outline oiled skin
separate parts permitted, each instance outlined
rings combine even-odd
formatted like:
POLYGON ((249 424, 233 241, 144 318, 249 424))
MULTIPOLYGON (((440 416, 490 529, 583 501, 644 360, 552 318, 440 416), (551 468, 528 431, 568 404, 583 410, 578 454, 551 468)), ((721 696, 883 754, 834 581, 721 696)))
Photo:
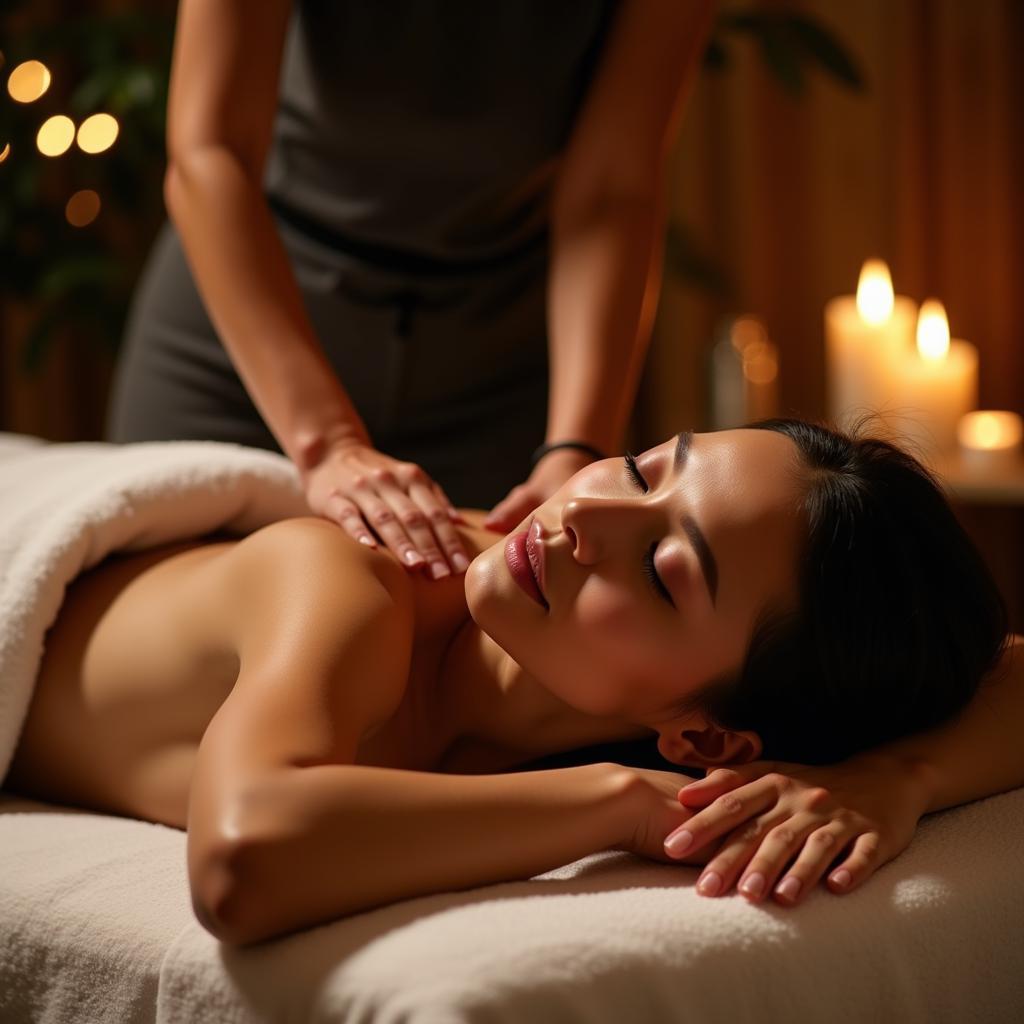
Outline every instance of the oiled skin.
MULTIPOLYGON (((248 539, 204 538, 136 554, 112 556, 73 582, 48 637, 38 682, 5 788, 25 795, 185 827, 190 783, 197 747, 209 723, 235 685, 239 667, 238 651, 248 635, 262 635, 280 616, 289 596, 272 594, 280 569, 270 548, 248 539), (269 599, 243 606, 243 589, 254 578, 266 578, 269 599)), ((408 727, 403 705, 362 743, 354 763, 431 771, 496 770, 517 760, 514 752, 469 750, 454 736, 415 736, 408 727)), ((444 643, 467 618, 463 574, 436 581, 412 573, 416 633, 406 693, 424 692, 444 643)), ((471 556, 501 539, 494 533, 475 524, 458 530, 471 556)), ((347 557, 366 567, 392 557, 345 538, 347 557)), ((371 574, 353 571, 348 565, 337 566, 350 576, 354 603, 371 574)), ((298 650, 307 642, 300 620, 291 639, 298 650)), ((478 525, 485 513, 462 509, 464 518, 478 525)), ((313 531, 331 524, 303 520, 313 531)))

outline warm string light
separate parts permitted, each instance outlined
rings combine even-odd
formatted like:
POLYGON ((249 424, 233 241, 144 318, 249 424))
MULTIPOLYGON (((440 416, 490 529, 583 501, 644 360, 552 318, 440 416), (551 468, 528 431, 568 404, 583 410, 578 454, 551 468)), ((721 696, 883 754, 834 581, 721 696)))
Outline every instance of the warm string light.
POLYGON ((37 149, 45 156, 54 157, 62 155, 69 149, 75 137, 75 127, 73 121, 65 115, 54 115, 47 119, 39 129, 36 138, 37 149))
MULTIPOLYGON (((92 155, 104 152, 113 145, 119 135, 120 125, 111 114, 100 112, 85 118, 76 130, 74 122, 67 115, 59 114, 47 118, 38 129, 36 136, 36 147, 42 155, 53 158, 65 154, 76 140, 81 152, 92 155)), ((7 88, 10 96, 19 103, 26 104, 36 101, 49 89, 52 79, 49 69, 41 61, 31 60, 20 63, 8 76, 7 88)), ((92 189, 83 189, 74 193, 65 204, 65 218, 71 226, 78 228, 91 224, 99 214, 102 205, 99 195, 92 189)), ((0 164, 10 156, 11 148, 8 142, 0 152, 0 164)), ((0 67, 5 60, 0 52, 0 67)))
POLYGON ((119 125, 117 121, 112 115, 105 113, 97 113, 86 118, 79 127, 77 135, 77 144, 82 151, 91 154, 98 154, 110 148, 115 141, 119 133, 119 125))
POLYGON ((38 100, 49 88, 51 81, 51 75, 49 69, 38 60, 30 60, 20 64, 11 71, 7 86, 9 95, 17 102, 25 104, 38 100))
POLYGON ((92 189, 77 191, 68 201, 65 208, 65 217, 69 224, 78 228, 85 227, 95 220, 101 210, 101 201, 99 195, 92 189))

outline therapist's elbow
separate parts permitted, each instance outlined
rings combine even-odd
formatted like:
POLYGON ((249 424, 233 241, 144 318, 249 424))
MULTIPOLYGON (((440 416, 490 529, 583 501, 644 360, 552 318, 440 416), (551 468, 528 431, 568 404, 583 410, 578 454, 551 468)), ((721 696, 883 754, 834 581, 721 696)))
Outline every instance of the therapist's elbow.
POLYGON ((209 198, 222 199, 231 193, 250 188, 256 189, 260 172, 254 165, 229 146, 220 142, 190 145, 171 152, 163 178, 163 199, 169 216, 176 226, 194 203, 209 198))

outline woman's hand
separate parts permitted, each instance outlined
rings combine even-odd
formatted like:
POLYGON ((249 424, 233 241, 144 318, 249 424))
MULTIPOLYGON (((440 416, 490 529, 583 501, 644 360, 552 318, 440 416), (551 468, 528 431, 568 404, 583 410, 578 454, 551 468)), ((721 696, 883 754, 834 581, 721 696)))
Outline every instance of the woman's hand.
POLYGON ((442 489, 418 464, 395 459, 362 442, 347 441, 334 444, 319 462, 302 474, 307 503, 314 512, 339 524, 355 539, 376 548, 377 542, 371 530, 402 563, 412 570, 426 565, 434 579, 465 571, 470 562, 453 523, 465 521, 454 508, 442 489))
MULTIPOLYGON (((738 891, 757 903, 773 889, 779 904, 793 906, 828 872, 828 889, 837 895, 854 889, 908 846, 927 804, 923 782, 912 771, 894 760, 868 753, 834 765, 814 766, 764 761, 713 770, 705 779, 691 783, 677 793, 680 804, 696 813, 668 839, 689 833, 693 839, 681 849, 686 859, 710 840, 726 837, 698 881, 698 893, 710 896, 725 894, 739 878, 738 891)), ((665 848, 675 858, 668 841, 665 848)))
POLYGON ((714 855, 717 848, 714 844, 705 845, 704 849, 679 857, 670 856, 665 852, 664 841, 667 836, 696 816, 697 812, 679 805, 680 786, 686 784, 687 776, 675 772, 635 768, 631 766, 615 766, 627 775, 626 784, 631 794, 631 809, 627 834, 613 849, 624 850, 649 859, 666 863, 704 864, 714 855))
POLYGON ((572 476, 586 465, 594 461, 592 456, 578 449, 566 448, 552 451, 541 459, 525 482, 512 488, 508 495, 491 510, 484 521, 485 527, 501 533, 508 532, 545 501, 572 476))

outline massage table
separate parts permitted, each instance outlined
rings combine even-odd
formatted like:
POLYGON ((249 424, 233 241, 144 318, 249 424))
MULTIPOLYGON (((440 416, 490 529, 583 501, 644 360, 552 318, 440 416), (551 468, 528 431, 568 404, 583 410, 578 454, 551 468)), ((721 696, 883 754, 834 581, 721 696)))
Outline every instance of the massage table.
MULTIPOLYGON (((693 890, 699 868, 653 863, 624 852, 601 851, 528 880, 414 898, 241 950, 223 946, 199 925, 190 907, 183 832, 164 826, 28 800, 0 790, 0 1022, 9 1023, 314 1021, 362 1024, 512 1024, 534 1022, 741 1024, 745 1022, 1024 1022, 1024 788, 924 817, 909 848, 849 895, 835 896, 819 884, 797 908, 749 904, 741 895, 701 898, 693 890)), ((0 434, 0 780, 5 773, 27 706, 44 636, 70 579, 114 550, 133 550, 215 530, 244 532, 304 508, 293 470, 283 457, 208 441, 133 445, 46 445, 35 439, 0 434)))

